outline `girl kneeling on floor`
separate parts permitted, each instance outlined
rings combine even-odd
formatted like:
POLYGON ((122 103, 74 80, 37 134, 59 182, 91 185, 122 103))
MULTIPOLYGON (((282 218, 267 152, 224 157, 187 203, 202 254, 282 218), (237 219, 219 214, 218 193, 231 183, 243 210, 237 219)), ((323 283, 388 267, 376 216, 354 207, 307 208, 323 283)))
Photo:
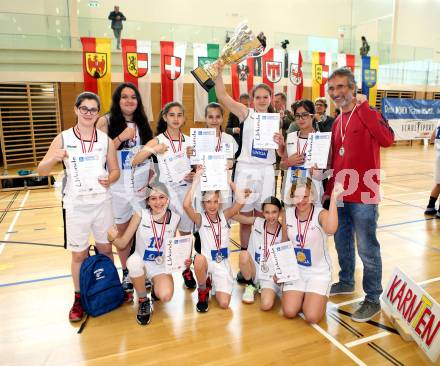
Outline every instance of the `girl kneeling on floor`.
MULTIPOLYGON (((249 195, 249 191, 244 192, 243 196, 229 208, 222 210, 220 203, 220 191, 213 191, 203 192, 202 197, 202 202, 203 212, 199 213, 195 211, 192 205, 192 200, 199 182, 202 170, 199 170, 196 174, 191 188, 186 195, 183 205, 186 212, 193 222, 197 225, 201 243, 201 254, 196 254, 194 261, 194 265, 198 286, 198 301, 196 305, 197 312, 207 312, 209 295, 211 288, 215 289, 215 296, 218 303, 221 308, 225 309, 229 307, 232 292, 233 282, 233 277, 229 259, 229 245, 230 237, 229 233, 230 227, 228 220, 239 213, 244 204, 244 199, 249 195)), ((231 182, 231 187, 234 192, 236 186, 231 182)))
POLYGON ((338 218, 336 200, 343 189, 341 185, 335 185, 331 198, 329 211, 314 205, 315 193, 311 178, 304 180, 298 180, 292 184, 290 197, 294 206, 287 207, 283 219, 283 239, 288 238, 293 243, 299 271, 299 279, 291 282, 287 282, 283 286, 282 309, 285 317, 292 318, 302 311, 307 322, 312 323, 318 323, 324 315, 332 281, 332 267, 327 244, 327 236, 335 233, 338 226, 338 218))
POLYGON ((273 281, 274 271, 268 264, 270 259, 271 252, 270 247, 275 244, 282 243, 282 226, 280 222, 283 210, 281 202, 275 197, 271 196, 264 201, 262 205, 262 210, 264 218, 256 217, 248 217, 241 215, 233 218, 239 222, 248 225, 253 225, 248 250, 240 252, 239 259, 239 267, 241 272, 247 283, 242 299, 243 303, 252 304, 255 300, 255 295, 257 291, 257 286, 261 287, 261 300, 260 309, 266 311, 271 310, 275 302, 277 294, 281 294, 282 290, 282 286, 273 281))
MULTIPOLYGON (((174 288, 173 277, 165 271, 164 251, 166 242, 174 237, 181 217, 169 209, 169 197, 165 186, 157 181, 150 190, 147 200, 147 208, 133 215, 125 232, 121 237, 117 237, 117 232, 114 227, 109 232, 109 240, 119 249, 123 249, 130 244, 131 237, 136 233, 136 239, 135 252, 127 260, 127 267, 139 300, 138 312, 136 318, 139 325, 145 325, 150 322, 153 309, 152 299, 147 296, 145 281, 146 276, 153 282, 151 293, 153 299, 167 302, 172 299, 174 288)), ((190 258, 186 263, 190 265, 190 258)))

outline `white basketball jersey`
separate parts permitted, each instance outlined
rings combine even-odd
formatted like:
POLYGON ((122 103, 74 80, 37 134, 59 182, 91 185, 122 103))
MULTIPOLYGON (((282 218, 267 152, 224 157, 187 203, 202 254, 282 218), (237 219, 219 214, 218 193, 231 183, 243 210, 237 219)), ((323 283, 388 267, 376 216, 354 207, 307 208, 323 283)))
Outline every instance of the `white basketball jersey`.
POLYGON ((254 116, 256 112, 252 109, 249 109, 248 115, 244 121, 243 125, 242 140, 242 146, 240 155, 237 160, 237 161, 245 163, 258 164, 271 165, 275 163, 276 158, 274 149, 258 149, 253 147, 254 126, 256 122, 254 116))
MULTIPOLYGON (((327 239, 327 235, 323 230, 319 222, 319 215, 323 208, 315 206, 313 214, 307 231, 305 244, 303 249, 301 250, 300 242, 298 232, 296 215, 295 211, 295 207, 288 207, 286 210, 286 219, 288 238, 295 246, 295 251, 300 270, 304 270, 315 273, 327 273, 332 270, 331 259, 328 252, 327 239)), ((300 230, 303 235, 304 233, 306 224, 306 220, 300 223, 300 230)))
MULTIPOLYGON (((158 249, 156 245, 152 223, 152 217, 149 209, 142 209, 141 214, 141 221, 136 232, 136 245, 135 250, 141 257, 145 261, 154 261, 154 259, 158 254, 158 249)), ((164 231, 162 244, 159 250, 159 254, 162 255, 167 241, 175 237, 176 230, 180 219, 179 215, 169 210, 167 210, 168 219, 164 231)), ((153 221, 155 226, 157 236, 160 239, 163 227, 163 223, 158 223, 153 221)))
MULTIPOLYGON (((157 136, 158 143, 165 143, 168 147, 168 151, 163 154, 157 154, 158 166, 160 171, 162 172, 166 171, 165 163, 164 162, 164 158, 170 154, 174 153, 172 142, 162 133, 157 136)), ((179 140, 173 140, 174 148, 177 151, 175 152, 182 151, 186 152, 187 147, 190 146, 190 140, 189 136, 182 134, 182 143, 179 151, 179 140)), ((162 173, 161 176, 160 181, 164 183, 168 183, 166 179, 162 173)))
MULTIPOLYGON (((214 236, 210 223, 207 218, 204 212, 201 213, 202 222, 199 229, 199 233, 201 242, 201 252, 204 257, 208 260, 215 261, 215 257, 218 251, 216 246, 216 242, 214 236)), ((220 223, 221 230, 220 241, 221 239, 220 250, 223 257, 229 258, 229 233, 230 227, 222 211, 219 211, 220 223)), ((212 223, 216 235, 219 235, 218 231, 218 225, 217 221, 212 223)))
MULTIPOLYGON (((66 150, 67 156, 63 161, 65 168, 65 185, 63 191, 63 201, 76 204, 99 203, 111 197, 108 191, 87 196, 78 196, 73 190, 71 186, 72 182, 71 177, 72 173, 72 169, 69 157, 71 157, 84 154, 81 140, 74 130, 74 128, 71 128, 61 133, 62 139, 62 148, 66 150)), ((108 149, 108 136, 103 132, 97 129, 96 130, 96 135, 91 153, 98 155, 96 157, 99 161, 99 166, 102 172, 97 172, 97 176, 105 171, 105 167, 108 149)), ((86 151, 88 151, 91 142, 89 141, 83 140, 86 151)), ((96 184, 100 184, 97 181, 96 184)))
MULTIPOLYGON (((264 251, 265 229, 265 219, 256 216, 250 238, 248 251, 253 257, 252 259, 259 264, 262 257, 264 251)), ((272 242, 275 233, 268 233, 267 238, 267 248, 269 251, 269 258, 270 256, 270 246, 272 242)), ((278 234, 273 244, 281 243, 282 237, 282 230, 279 230, 278 234)))
MULTIPOLYGON (((291 202, 290 193, 291 187, 293 180, 302 178, 304 179, 308 177, 311 178, 310 174, 310 170, 304 167, 304 164, 290 167, 285 171, 284 178, 283 193, 282 197, 285 202, 291 202)), ((308 139, 299 136, 299 131, 295 131, 288 134, 286 140, 286 145, 287 155, 290 156, 296 153, 300 154, 306 151, 307 147, 306 144, 308 139)), ((321 181, 314 179, 312 179, 316 193, 314 203, 316 205, 321 206, 321 198, 323 194, 323 186, 321 181)))

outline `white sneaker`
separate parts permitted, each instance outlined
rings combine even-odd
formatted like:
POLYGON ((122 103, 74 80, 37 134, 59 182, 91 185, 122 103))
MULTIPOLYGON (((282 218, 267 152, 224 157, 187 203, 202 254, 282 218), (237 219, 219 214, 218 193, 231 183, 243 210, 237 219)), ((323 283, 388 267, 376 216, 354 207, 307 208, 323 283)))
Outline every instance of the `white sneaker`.
POLYGON ((247 285, 245 288, 245 290, 242 297, 242 301, 247 304, 251 304, 254 303, 255 299, 255 295, 257 291, 256 287, 255 287, 252 285, 247 285))

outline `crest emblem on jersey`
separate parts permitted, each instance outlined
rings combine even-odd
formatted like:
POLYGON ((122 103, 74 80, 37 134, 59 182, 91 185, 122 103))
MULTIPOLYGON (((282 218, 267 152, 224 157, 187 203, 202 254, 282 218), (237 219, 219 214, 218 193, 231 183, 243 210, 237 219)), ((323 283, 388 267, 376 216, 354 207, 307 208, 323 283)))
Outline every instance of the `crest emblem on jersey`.
POLYGON ((126 52, 126 59, 127 63, 126 64, 127 70, 129 74, 137 78, 143 77, 147 74, 149 67, 148 53, 126 52))
POLYGON ((315 66, 315 79, 320 85, 324 85, 327 83, 329 75, 329 66, 327 65, 318 64, 316 65, 315 66))
POLYGON ((289 78, 292 83, 297 86, 301 84, 303 79, 303 77, 302 70, 300 69, 298 64, 291 63, 290 66, 289 74, 289 78))
POLYGON ((282 74, 282 62, 274 61, 267 61, 265 64, 266 73, 266 77, 270 82, 275 83, 276 83, 281 80, 282 74))
POLYGON ((174 80, 178 79, 181 74, 181 58, 176 56, 168 55, 164 55, 164 70, 166 75, 169 79, 174 80))
POLYGON ((90 52, 86 52, 84 56, 85 60, 86 70, 89 75, 97 79, 102 78, 106 74, 107 70, 107 53, 90 52))
POLYGON ((364 69, 363 72, 363 82, 370 88, 374 87, 376 84, 377 78, 377 74, 375 69, 364 69))
POLYGON ((239 78, 240 81, 246 81, 248 78, 249 71, 249 67, 246 65, 239 65, 241 64, 237 65, 237 71, 239 78))

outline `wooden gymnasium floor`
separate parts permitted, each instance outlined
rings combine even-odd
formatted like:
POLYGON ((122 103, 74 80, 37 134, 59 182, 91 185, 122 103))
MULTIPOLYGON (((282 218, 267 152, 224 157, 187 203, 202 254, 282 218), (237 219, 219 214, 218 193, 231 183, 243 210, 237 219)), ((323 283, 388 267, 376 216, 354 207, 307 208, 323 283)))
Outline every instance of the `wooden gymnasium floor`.
MULTIPOLYGON (((98 318, 91 318, 81 334, 77 334, 79 326, 70 324, 67 315, 72 302, 72 287, 70 275, 70 254, 62 248, 63 231, 60 206, 55 190, 40 190, 0 193, 0 264, 0 356, 2 365, 97 365, 120 364, 139 365, 150 364, 173 365, 219 364, 224 365, 262 364, 271 365, 303 364, 312 365, 429 365, 430 362, 413 342, 407 343, 394 333, 384 315, 377 316, 372 324, 353 323, 345 313, 353 311, 352 304, 363 295, 361 284, 361 263, 358 258, 356 274, 356 293, 351 296, 332 297, 329 304, 326 319, 316 326, 307 325, 301 318, 286 320, 280 314, 279 302, 273 311, 262 313, 258 307, 258 301, 253 305, 245 305, 240 302, 243 287, 235 285, 230 310, 220 310, 212 300, 208 314, 200 314, 195 311, 196 292, 183 289, 180 275, 175 278, 175 293, 171 302, 165 305, 156 302, 152 323, 144 328, 135 322, 136 305, 124 305, 115 311, 98 318)), ((380 209, 378 236, 382 245, 383 267, 384 286, 396 264, 416 281, 424 284, 425 289, 440 302, 440 248, 439 221, 422 215, 432 184, 434 153, 432 146, 428 148, 416 144, 412 146, 395 146, 382 152, 382 163, 386 176, 382 186, 385 194, 380 209)), ((336 275, 338 267, 332 238, 329 243, 336 275)), ((236 271, 238 258, 236 247, 231 242, 233 267, 236 271)), ((236 225, 233 231, 233 239, 239 240, 236 225)))

